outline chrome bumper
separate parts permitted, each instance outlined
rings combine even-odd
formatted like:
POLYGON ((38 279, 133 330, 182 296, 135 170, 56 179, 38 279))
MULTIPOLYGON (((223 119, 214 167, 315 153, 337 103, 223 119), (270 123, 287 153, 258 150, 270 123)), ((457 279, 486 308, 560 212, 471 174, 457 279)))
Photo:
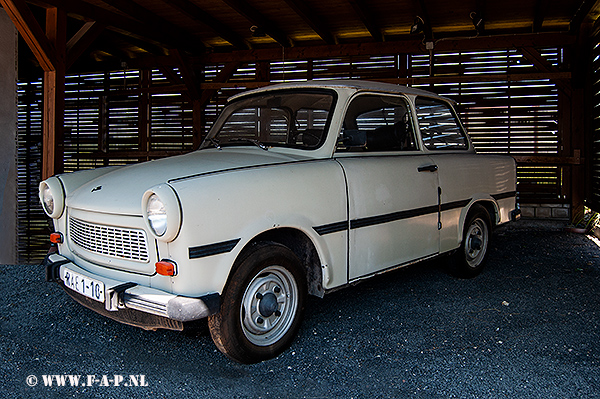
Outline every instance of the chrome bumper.
MULTIPOLYGON (((46 280, 60 283, 71 296, 80 295, 63 284, 65 267, 77 273, 103 282, 105 287, 104 310, 113 313, 128 309, 150 314, 179 322, 186 322, 201 319, 218 312, 220 304, 220 295, 216 293, 196 298, 176 295, 157 289, 137 285, 136 283, 119 281, 96 275, 81 268, 61 255, 54 253, 48 255, 42 264, 46 269, 46 280)), ((118 317, 114 317, 91 306, 87 306, 94 310, 122 322, 145 327, 138 322, 134 323, 127 320, 122 320, 118 317)), ((79 300, 81 304, 88 305, 79 300)))

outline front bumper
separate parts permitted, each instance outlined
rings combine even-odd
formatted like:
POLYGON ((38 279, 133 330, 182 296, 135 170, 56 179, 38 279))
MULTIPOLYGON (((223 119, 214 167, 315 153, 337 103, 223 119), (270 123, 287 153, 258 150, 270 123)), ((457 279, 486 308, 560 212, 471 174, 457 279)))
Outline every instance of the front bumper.
POLYGON ((82 305, 119 322, 147 329, 153 329, 162 328, 182 331, 184 322, 201 319, 218 312, 220 305, 220 295, 216 293, 196 298, 180 296, 156 289, 137 285, 136 283, 119 281, 95 275, 81 268, 65 257, 56 253, 50 253, 42 263, 46 270, 46 281, 59 283, 70 296, 82 305), (100 281, 104 284, 104 301, 100 302, 86 297, 66 286, 63 281, 65 268, 84 276, 100 281))

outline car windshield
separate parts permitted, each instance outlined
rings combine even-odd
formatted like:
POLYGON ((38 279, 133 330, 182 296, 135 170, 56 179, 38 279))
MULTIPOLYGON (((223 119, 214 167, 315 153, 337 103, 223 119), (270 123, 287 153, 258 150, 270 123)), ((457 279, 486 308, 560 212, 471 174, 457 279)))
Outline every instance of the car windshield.
POLYGON ((227 105, 204 141, 201 148, 213 146, 217 148, 232 145, 254 145, 266 150, 270 147, 278 146, 308 149, 315 149, 321 146, 324 141, 335 101, 335 93, 331 91, 315 90, 283 90, 264 93, 238 99, 227 105))

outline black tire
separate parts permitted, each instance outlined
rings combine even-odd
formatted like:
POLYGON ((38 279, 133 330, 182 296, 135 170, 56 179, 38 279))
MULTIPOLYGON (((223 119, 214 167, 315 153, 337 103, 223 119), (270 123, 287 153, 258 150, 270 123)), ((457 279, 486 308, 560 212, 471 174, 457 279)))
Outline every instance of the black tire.
POLYGON ((300 261, 290 249, 280 244, 270 242, 255 245, 237 262, 235 270, 224 291, 220 312, 209 317, 208 323, 211 336, 218 349, 230 358, 241 363, 249 364, 276 357, 289 347, 296 335, 301 323, 307 290, 306 278, 300 261))
POLYGON ((452 262, 452 271, 457 277, 466 278, 472 278, 480 274, 484 267, 486 262, 491 234, 491 224, 490 215, 484 207, 476 203, 470 210, 466 218, 463 231, 463 237, 461 245, 458 251, 454 254, 454 258, 452 262))

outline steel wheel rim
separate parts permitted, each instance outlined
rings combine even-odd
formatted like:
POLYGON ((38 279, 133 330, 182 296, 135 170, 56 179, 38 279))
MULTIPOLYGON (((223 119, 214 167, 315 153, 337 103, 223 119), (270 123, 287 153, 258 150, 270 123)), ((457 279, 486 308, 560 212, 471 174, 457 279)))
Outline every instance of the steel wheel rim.
POLYGON ((259 346, 269 346, 279 341, 289 330, 296 316, 298 305, 298 287, 294 277, 288 270, 280 266, 269 266, 252 278, 245 291, 242 300, 242 305, 240 311, 240 319, 243 332, 246 338, 253 344, 259 346))
POLYGON ((487 224, 482 219, 478 218, 472 222, 467 231, 465 246, 465 258, 468 265, 473 268, 478 267, 482 262, 487 250, 488 238, 488 231, 487 224))

